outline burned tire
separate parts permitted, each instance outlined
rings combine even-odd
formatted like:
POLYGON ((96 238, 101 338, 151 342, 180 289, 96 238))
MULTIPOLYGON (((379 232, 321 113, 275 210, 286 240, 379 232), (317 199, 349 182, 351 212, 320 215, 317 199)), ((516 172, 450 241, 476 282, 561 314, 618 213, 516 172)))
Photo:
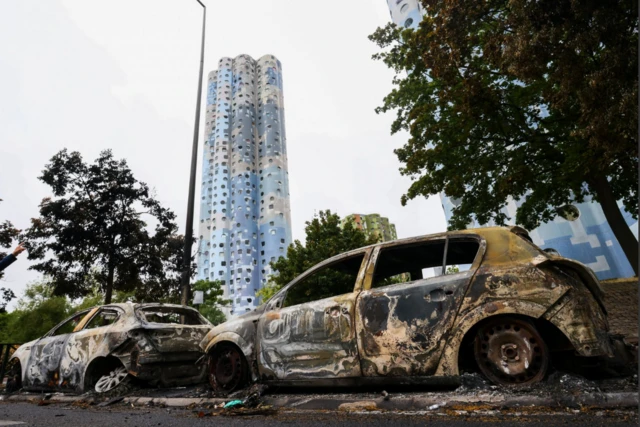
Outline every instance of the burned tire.
POLYGON ((11 393, 19 391, 22 387, 22 371, 20 362, 15 358, 10 364, 7 374, 7 380, 6 389, 5 389, 7 393, 11 393))
POLYGON ((245 387, 248 381, 248 366, 244 356, 240 350, 235 346, 231 344, 222 343, 213 350, 209 357, 209 382, 212 389, 217 392, 229 393, 245 387))
POLYGON ((475 337, 474 350, 475 359, 482 374, 493 383, 504 386, 521 386, 535 383, 544 379, 549 365, 549 352, 546 344, 533 324, 526 320, 513 317, 500 317, 486 322, 480 326, 475 337))
POLYGON ((121 362, 114 358, 95 361, 88 374, 85 391, 96 394, 103 397, 113 397, 125 395, 138 388, 133 376, 129 374, 121 362))

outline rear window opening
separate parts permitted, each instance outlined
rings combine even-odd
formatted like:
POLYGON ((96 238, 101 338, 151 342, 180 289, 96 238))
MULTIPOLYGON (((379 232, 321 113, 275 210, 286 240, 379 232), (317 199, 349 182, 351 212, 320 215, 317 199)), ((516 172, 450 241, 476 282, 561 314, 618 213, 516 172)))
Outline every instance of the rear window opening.
POLYGON ((451 239, 447 242, 443 239, 415 244, 410 244, 383 249, 378 257, 372 284, 372 288, 376 288, 401 283, 406 283, 438 276, 463 272, 470 268, 479 250, 479 243, 474 239, 451 239))
POLYGON ((144 321, 151 323, 167 324, 190 325, 204 325, 208 323, 198 313, 188 309, 175 308, 171 307, 150 307, 137 310, 138 316, 144 321))

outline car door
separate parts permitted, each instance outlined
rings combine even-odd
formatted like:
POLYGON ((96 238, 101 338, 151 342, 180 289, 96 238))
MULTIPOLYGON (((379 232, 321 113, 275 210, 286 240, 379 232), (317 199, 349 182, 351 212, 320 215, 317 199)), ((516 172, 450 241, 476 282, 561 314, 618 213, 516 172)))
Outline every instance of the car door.
POLYGON ((372 256, 372 267, 366 278, 357 303, 358 333, 359 349, 364 376, 378 376, 429 375, 434 373, 448 334, 467 288, 480 262, 484 249, 484 244, 478 236, 448 237, 444 236, 408 243, 385 245, 376 248, 372 256))
POLYGON ((112 331, 114 324, 124 315, 121 308, 113 307, 103 307, 98 310, 94 310, 83 322, 76 327, 76 331, 70 335, 66 342, 61 356, 59 372, 61 389, 80 391, 83 387, 82 383, 87 366, 95 357, 108 355, 111 347, 115 347, 123 340, 122 331, 112 331))
POLYGON ((257 336, 258 371, 263 378, 290 380, 309 378, 355 377, 361 375, 357 351, 355 324, 355 303, 365 275, 364 270, 370 250, 363 250, 356 253, 349 253, 326 262, 303 274, 272 299, 258 321, 257 336))
POLYGON ((75 314, 55 327, 44 336, 35 342, 31 349, 26 369, 25 382, 25 386, 41 389, 48 389, 57 390, 62 388, 62 382, 59 370, 61 361, 66 348, 67 341, 73 334, 76 327, 84 322, 87 317, 93 313, 96 309, 91 310, 85 310, 75 314))

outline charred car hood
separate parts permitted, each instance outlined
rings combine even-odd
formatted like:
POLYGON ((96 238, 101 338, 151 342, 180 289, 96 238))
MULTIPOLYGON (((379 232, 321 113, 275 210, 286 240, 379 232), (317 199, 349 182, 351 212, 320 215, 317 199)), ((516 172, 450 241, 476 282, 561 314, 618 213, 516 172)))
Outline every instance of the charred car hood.
POLYGON ((237 334, 244 337, 248 325, 251 325, 259 319, 265 309, 266 305, 263 304, 254 310, 239 316, 233 319, 216 326, 208 332, 208 333, 200 343, 200 348, 204 351, 206 351, 209 344, 219 334, 228 332, 237 334))

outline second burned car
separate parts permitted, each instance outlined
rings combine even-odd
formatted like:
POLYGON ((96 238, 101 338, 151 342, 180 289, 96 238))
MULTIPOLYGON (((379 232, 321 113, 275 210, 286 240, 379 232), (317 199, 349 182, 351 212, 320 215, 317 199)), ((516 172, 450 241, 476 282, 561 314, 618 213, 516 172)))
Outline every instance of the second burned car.
POLYGON ((206 377, 206 365, 195 363, 203 356, 198 344, 213 325, 193 308, 169 304, 150 303, 146 304, 123 303, 111 304, 80 311, 56 326, 43 337, 20 346, 12 356, 17 383, 14 387, 18 389, 80 392, 93 390, 100 393, 123 387, 132 376, 156 386, 172 386, 203 382, 206 377))
POLYGON ((211 329, 200 346, 209 356, 209 375, 211 386, 217 390, 231 391, 254 381, 315 385, 363 384, 370 382, 454 381, 464 366, 471 366, 493 382, 502 385, 524 385, 542 380, 547 372, 552 354, 563 352, 586 357, 613 356, 602 292, 593 271, 578 262, 545 252, 533 244, 524 229, 494 227, 445 233, 381 243, 342 254, 320 263, 295 279, 258 309, 211 329))

